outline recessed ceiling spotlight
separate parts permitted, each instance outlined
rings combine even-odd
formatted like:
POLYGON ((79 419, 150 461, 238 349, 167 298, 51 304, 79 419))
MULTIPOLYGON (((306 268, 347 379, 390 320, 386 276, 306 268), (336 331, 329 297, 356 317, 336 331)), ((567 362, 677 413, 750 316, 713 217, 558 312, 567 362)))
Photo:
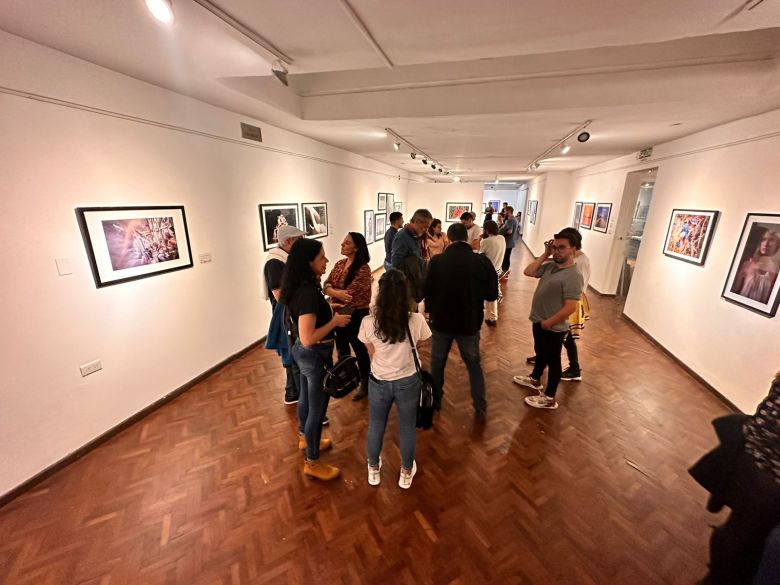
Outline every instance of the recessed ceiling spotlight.
POLYGON ((174 21, 174 16, 170 0, 145 0, 145 3, 148 9, 157 20, 165 24, 170 24, 174 21))
POLYGON ((394 142, 393 146, 395 151, 399 151, 400 149, 400 142, 394 142))
POLYGON ((443 168, 441 166, 438 168, 439 172, 443 172, 443 168))
POLYGON ((586 131, 584 131, 577 135, 577 141, 583 143, 588 141, 590 137, 590 133, 586 131))
POLYGON ((561 148, 561 153, 562 155, 566 155, 571 149, 572 148, 568 145, 564 145, 562 149, 561 148))
POLYGON ((415 152, 411 152, 410 155, 411 159, 416 159, 416 155, 417 156, 415 152))
POLYGON ((428 160, 425 158, 423 158, 422 161, 423 164, 426 165, 428 164, 428 160))
POLYGON ((461 178, 459 176, 455 176, 453 179, 454 183, 455 181, 456 183, 461 181, 461 178))

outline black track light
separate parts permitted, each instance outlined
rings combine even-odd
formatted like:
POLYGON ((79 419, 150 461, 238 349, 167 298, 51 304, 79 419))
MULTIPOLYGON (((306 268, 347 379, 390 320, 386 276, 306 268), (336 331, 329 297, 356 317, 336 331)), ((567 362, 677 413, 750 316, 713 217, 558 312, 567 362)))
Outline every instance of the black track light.
POLYGON ((400 142, 394 142, 393 147, 395 151, 399 151, 401 146, 400 142))
POLYGON ((410 155, 411 159, 416 159, 416 155, 417 156, 415 152, 411 152, 410 155))
POLYGON ((431 166, 432 170, 436 170, 436 168, 437 168, 435 164, 432 164, 431 166))
POLYGON ((439 167, 439 172, 443 172, 443 168, 439 167))
POLYGON ((590 134, 586 131, 582 131, 577 137, 578 142, 579 142, 583 143, 589 140, 590 136, 590 134))
POLYGON ((423 164, 426 165, 428 164, 428 160, 425 158, 423 158, 422 161, 423 164))

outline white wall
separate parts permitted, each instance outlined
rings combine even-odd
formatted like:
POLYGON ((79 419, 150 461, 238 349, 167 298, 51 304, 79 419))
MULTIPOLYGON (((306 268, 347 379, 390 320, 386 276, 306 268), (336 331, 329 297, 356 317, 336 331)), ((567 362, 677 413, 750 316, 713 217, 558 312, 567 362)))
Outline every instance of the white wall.
MULTIPOLYGON (((780 367, 780 315, 771 319, 725 301, 721 295, 747 212, 780 213, 780 110, 731 123, 656 147, 651 160, 639 165, 633 156, 624 157, 575 173, 574 188, 563 219, 570 215, 574 200, 613 201, 613 215, 617 214, 627 172, 658 166, 658 174, 643 239, 624 312, 699 375, 742 410, 752 412, 756 404, 767 392, 770 379, 780 367), (672 208, 719 210, 721 214, 705 265, 699 266, 664 256, 662 251, 672 208)), ((584 248, 591 257, 593 287, 610 286, 605 271, 614 235, 583 230, 584 248)))
MULTIPOLYGON (((271 312, 261 293, 262 249, 257 205, 261 203, 328 201, 332 235, 322 240, 331 261, 336 261, 342 235, 350 230, 362 231, 363 209, 375 209, 377 191, 393 192, 405 201, 406 174, 376 162, 261 123, 265 144, 260 148, 239 139, 239 121, 253 121, 0 32, 0 87, 0 170, 4 220, 0 254, 3 350, 0 354, 0 495, 264 335, 271 312), (97 290, 94 283, 73 209, 81 206, 161 205, 185 205, 194 263, 194 268, 97 290), (81 379, 78 365, 101 358, 104 370, 81 379), (74 274, 58 277, 54 258, 70 258, 74 274), (210 251, 214 262, 199 265, 197 255, 210 251), (177 130, 142 121, 178 126, 177 130)), ((382 243, 372 246, 373 267, 382 265, 382 243)))
POLYGON ((523 239, 535 256, 544 252, 544 242, 552 238, 553 234, 570 225, 570 220, 567 216, 571 194, 571 174, 562 172, 550 172, 533 179, 529 182, 528 195, 524 212, 524 224, 523 239), (528 203, 532 200, 538 200, 536 224, 530 224, 528 213, 528 203))
POLYGON ((432 213, 433 217, 441 220, 443 229, 445 233, 449 225, 445 220, 445 207, 447 202, 467 202, 472 203, 473 209, 477 214, 478 224, 482 207, 483 183, 420 183, 410 182, 408 186, 408 205, 405 205, 405 220, 410 219, 413 212, 419 208, 426 208, 432 213))

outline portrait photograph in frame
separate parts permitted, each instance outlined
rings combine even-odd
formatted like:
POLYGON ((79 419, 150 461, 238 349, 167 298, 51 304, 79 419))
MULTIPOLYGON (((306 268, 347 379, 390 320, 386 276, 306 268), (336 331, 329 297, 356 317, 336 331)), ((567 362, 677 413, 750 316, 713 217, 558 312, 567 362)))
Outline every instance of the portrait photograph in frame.
POLYGON ((767 317, 775 317, 780 301, 780 242, 780 214, 769 214, 749 213, 746 218, 722 294, 723 298, 767 317))
POLYGON ((698 265, 703 265, 706 259, 711 240, 719 215, 719 211, 701 210, 673 209, 670 219, 663 251, 664 255, 698 265))
POLYGON ((100 288, 174 271, 193 267, 184 206, 138 206, 134 207, 82 207, 75 209, 96 286, 100 288))
POLYGON ((383 240, 384 235, 386 231, 386 222, 387 216, 384 214, 375 214, 375 235, 376 241, 383 240))
POLYGON ((322 238, 328 236, 328 216, 327 203, 302 203, 302 211, 304 226, 303 230, 308 238, 322 238))
POLYGON ((593 221, 593 230, 598 232, 607 233, 609 222, 612 207, 612 203, 596 203, 595 213, 593 221))
POLYGON ((573 218, 572 223, 572 227, 575 229, 579 229, 582 212, 582 208, 583 202, 575 202, 573 218))
POLYGON ((366 244, 372 244, 375 240, 375 231, 374 210, 364 210, 364 230, 363 234, 366 240, 366 244))
POLYGON ((445 222, 454 222, 459 221, 461 215, 465 212, 472 212, 472 203, 466 202, 447 202, 445 205, 445 222))
POLYGON ((379 211, 386 211, 387 209, 388 193, 381 192, 377 194, 377 205, 376 209, 379 211))
POLYGON ((582 208, 582 212, 580 222, 580 228, 589 229, 589 231, 592 227, 593 219, 595 208, 595 203, 583 203, 582 208))
POLYGON ((302 229, 299 212, 299 208, 297 203, 285 203, 283 204, 261 204, 258 206, 261 225, 261 234, 264 252, 277 247, 278 247, 277 232, 279 228, 286 224, 302 229))

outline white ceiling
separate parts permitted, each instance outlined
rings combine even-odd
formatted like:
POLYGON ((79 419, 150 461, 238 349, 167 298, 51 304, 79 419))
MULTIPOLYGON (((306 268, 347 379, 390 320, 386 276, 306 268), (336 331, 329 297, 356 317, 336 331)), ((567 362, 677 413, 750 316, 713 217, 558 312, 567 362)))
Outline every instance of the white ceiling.
POLYGON ((431 178, 448 179, 410 158, 407 147, 397 154, 382 129, 390 128, 469 181, 524 176, 529 163, 584 121, 592 118, 590 141, 544 162, 540 169, 574 170, 728 121, 780 107, 780 2, 773 0, 617 0, 520 2, 516 0, 393 0, 214 0, 217 5, 291 58, 289 89, 270 76, 272 55, 192 0, 173 0, 176 21, 170 28, 153 21, 141 0, 4 0, 0 5, 0 29, 146 81, 288 129, 431 178), (392 64, 390 68, 349 16, 344 4, 352 9, 392 64))

